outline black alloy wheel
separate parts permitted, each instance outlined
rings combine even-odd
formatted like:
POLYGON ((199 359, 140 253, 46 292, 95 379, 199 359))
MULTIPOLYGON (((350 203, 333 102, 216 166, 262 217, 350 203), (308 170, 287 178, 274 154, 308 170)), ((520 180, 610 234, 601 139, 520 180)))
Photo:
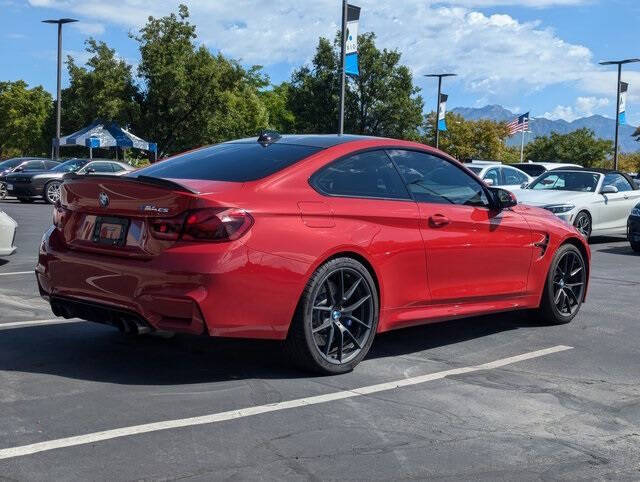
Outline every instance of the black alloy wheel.
POLYGON ((306 288, 288 337, 287 344, 294 363, 306 369, 327 374, 343 373, 352 370, 366 355, 370 348, 376 331, 378 320, 378 297, 374 281, 366 268, 359 262, 351 258, 339 258, 330 261, 319 268, 311 278, 306 288))
POLYGON ((579 213, 574 222, 574 225, 579 232, 588 240, 590 238, 592 230, 592 223, 590 215, 587 212, 583 211, 579 213))
POLYGON ((540 311, 543 321, 553 324, 568 323, 576 316, 584 299, 587 279, 587 269, 586 262, 581 252, 574 245, 566 244, 559 248, 556 253, 549 272, 543 295, 540 311))

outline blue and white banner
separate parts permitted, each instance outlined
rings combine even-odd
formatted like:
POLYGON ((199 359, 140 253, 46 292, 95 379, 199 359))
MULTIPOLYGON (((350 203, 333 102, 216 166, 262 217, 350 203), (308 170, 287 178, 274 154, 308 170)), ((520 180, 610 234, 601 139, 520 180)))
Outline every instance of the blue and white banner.
POLYGON ((625 82, 620 82, 620 97, 618 113, 619 123, 622 124, 626 124, 626 106, 628 87, 629 84, 625 82))
POLYGON ((346 75, 359 76, 358 45, 357 41, 359 25, 360 12, 361 8, 350 4, 347 7, 347 25, 345 45, 345 71, 346 75))
POLYGON ((448 94, 440 94, 439 104, 438 127, 438 131, 447 131, 446 122, 446 103, 448 99, 448 94))

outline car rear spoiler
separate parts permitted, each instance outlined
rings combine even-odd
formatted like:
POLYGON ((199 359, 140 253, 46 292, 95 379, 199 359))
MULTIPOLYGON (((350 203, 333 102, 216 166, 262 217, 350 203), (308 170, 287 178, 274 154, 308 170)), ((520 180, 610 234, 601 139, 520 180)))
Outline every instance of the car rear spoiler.
POLYGON ((114 179, 132 182, 164 187, 175 190, 195 194, 199 194, 199 192, 176 182, 168 179, 152 177, 151 176, 139 175, 134 177, 122 176, 91 174, 82 175, 75 173, 68 173, 63 176, 63 180, 75 180, 79 179, 86 180, 90 179, 98 181, 101 180, 109 180, 113 181, 114 179))

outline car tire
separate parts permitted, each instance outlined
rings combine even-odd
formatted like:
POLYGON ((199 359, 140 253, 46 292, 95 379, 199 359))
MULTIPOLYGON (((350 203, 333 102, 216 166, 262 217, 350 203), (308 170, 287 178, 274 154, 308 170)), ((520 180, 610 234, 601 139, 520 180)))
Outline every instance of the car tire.
POLYGON ((43 197, 46 203, 51 204, 55 204, 60 198, 60 191, 61 183, 58 181, 50 181, 44 186, 43 197))
POLYGON ((355 259, 347 257, 340 257, 327 262, 317 269, 307 283, 297 307, 285 344, 286 351, 293 364, 304 370, 330 375, 341 374, 351 371, 367 354, 372 344, 377 329, 379 317, 379 300, 375 282, 366 267, 355 259))
POLYGON ((7 190, 6 185, 5 183, 0 183, 0 200, 5 200, 8 194, 7 190))
POLYGON ((34 202, 34 199, 32 198, 18 198, 18 201, 21 203, 25 203, 29 204, 34 202))
POLYGON ((569 323, 578 313, 582 304, 586 289, 588 268, 584 257, 578 248, 572 244, 564 244, 556 251, 549 270, 541 300, 541 304, 536 314, 537 319, 546 324, 562 324, 569 323))
POLYGON ((584 237, 589 240, 592 230, 592 219, 589 213, 585 211, 580 211, 576 217, 573 224, 584 237))

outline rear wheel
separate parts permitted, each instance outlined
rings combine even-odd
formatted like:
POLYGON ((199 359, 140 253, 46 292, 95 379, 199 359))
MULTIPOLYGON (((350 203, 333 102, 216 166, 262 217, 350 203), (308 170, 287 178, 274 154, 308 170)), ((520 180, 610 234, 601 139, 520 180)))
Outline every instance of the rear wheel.
POLYGON ((581 211, 577 216, 573 223, 576 228, 587 240, 590 238, 592 230, 592 221, 590 215, 585 211, 581 211))
POLYGON ((559 248, 554 257, 548 274, 540 307, 538 311, 539 318, 543 321, 550 324, 562 324, 570 322, 577 314, 581 306, 585 294, 587 275, 586 262, 581 252, 573 245, 565 244, 559 248))
POLYGON ((44 192, 44 198, 47 203, 51 204, 55 204, 60 198, 60 191, 61 183, 57 181, 52 181, 45 185, 44 192))
POLYGON ((351 258, 344 257, 329 261, 316 270, 304 290, 286 342, 286 348, 293 362, 298 366, 304 369, 325 374, 338 374, 350 371, 365 357, 371 346, 378 325, 379 309, 378 297, 374 281, 366 268, 359 262, 351 258))

